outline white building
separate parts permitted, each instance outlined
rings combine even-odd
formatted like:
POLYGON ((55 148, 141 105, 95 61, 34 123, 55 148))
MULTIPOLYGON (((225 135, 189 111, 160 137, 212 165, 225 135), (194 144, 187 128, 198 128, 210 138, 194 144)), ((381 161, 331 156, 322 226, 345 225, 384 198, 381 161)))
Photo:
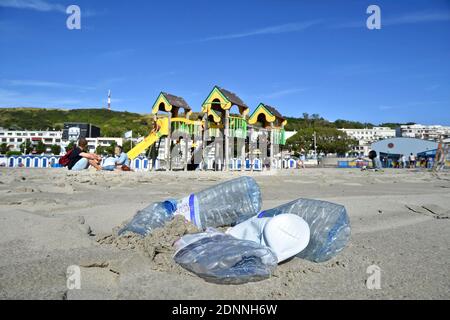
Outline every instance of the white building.
POLYGON ((0 144, 6 143, 10 148, 11 151, 20 151, 20 145, 27 140, 31 141, 32 144, 36 144, 41 140, 46 146, 56 145, 60 145, 62 137, 62 131, 39 131, 35 130, 31 131, 23 130, 11 130, 0 128, 0 144))
POLYGON ((397 137, 405 137, 422 139, 429 140, 437 140, 441 137, 446 138, 450 137, 450 127, 446 126, 436 125, 429 125, 413 124, 411 125, 402 125, 397 128, 397 137))
MULTIPOLYGON (((41 141, 49 148, 52 145, 58 145, 64 147, 68 145, 69 141, 62 141, 62 131, 48 131, 26 130, 11 130, 0 128, 0 144, 6 143, 10 148, 11 151, 20 151, 20 145, 28 140, 34 145, 41 141)), ((114 141, 118 146, 123 144, 123 138, 107 137, 99 137, 97 138, 87 138, 88 144, 89 152, 94 152, 98 146, 109 147, 114 141)))
POLYGON ((372 127, 374 128, 354 129, 338 129, 344 132, 351 138, 358 140, 358 145, 353 148, 353 153, 362 156, 367 156, 370 150, 372 143, 376 141, 396 137, 396 130, 388 127, 372 127))
POLYGON ((88 147, 89 151, 87 152, 95 153, 95 151, 98 146, 107 147, 111 146, 114 143, 121 146, 123 145, 123 138, 107 137, 99 137, 97 138, 86 138, 86 139, 88 143, 88 147))

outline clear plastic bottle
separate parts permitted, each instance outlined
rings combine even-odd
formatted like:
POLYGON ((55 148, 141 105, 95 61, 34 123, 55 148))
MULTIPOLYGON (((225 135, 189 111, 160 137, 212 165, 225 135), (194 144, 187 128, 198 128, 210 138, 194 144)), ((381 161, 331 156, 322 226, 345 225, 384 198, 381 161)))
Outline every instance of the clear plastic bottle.
POLYGON ((272 209, 263 211, 257 217, 272 217, 280 214, 289 213, 297 215, 304 219, 308 224, 310 229, 310 240, 308 246, 296 256, 297 257, 316 262, 322 262, 330 259, 343 250, 350 238, 350 222, 345 207, 334 203, 324 201, 309 199, 298 199, 288 203, 272 209))
POLYGON ((266 279, 272 274, 278 263, 276 256, 269 248, 252 241, 238 239, 210 228, 205 232, 184 236, 174 244, 177 249, 173 259, 184 268, 198 275, 207 281, 222 284, 238 284, 266 279))
POLYGON ((163 202, 154 203, 139 211, 127 225, 119 231, 119 235, 128 230, 129 231, 143 235, 147 234, 156 228, 161 227, 176 214, 180 214, 199 228, 204 229, 207 227, 216 227, 230 225, 241 219, 245 220, 257 214, 261 208, 261 194, 259 186, 253 178, 249 177, 242 177, 224 182, 179 200, 170 199, 163 202))

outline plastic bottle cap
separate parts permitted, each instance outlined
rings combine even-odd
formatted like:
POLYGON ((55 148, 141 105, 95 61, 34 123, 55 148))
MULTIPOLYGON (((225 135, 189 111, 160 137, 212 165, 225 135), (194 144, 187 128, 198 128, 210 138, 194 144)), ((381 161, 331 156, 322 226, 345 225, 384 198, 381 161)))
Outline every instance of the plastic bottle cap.
POLYGON ((307 247, 310 237, 310 229, 308 224, 299 216, 292 214, 281 214, 274 217, 268 221, 264 228, 263 233, 265 244, 272 249, 272 250, 277 256, 279 262, 283 261, 298 254, 307 247))

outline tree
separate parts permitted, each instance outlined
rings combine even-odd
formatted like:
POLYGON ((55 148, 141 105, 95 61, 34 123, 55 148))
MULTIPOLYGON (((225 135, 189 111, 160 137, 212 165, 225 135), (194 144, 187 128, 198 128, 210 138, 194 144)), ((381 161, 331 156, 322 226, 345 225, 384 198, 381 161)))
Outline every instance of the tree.
POLYGON ((39 154, 45 153, 46 149, 46 145, 40 140, 40 142, 39 140, 36 146, 36 152, 39 154))
POLYGON ((61 152, 61 147, 59 145, 55 145, 55 144, 51 146, 51 150, 52 154, 57 155, 59 155, 61 152))
POLYGON ((66 149, 65 147, 66 151, 70 150, 75 146, 75 142, 71 141, 66 147, 66 149))
POLYGON ((106 147, 99 145, 98 145, 95 151, 96 154, 103 155, 107 153, 106 151, 106 147))
POLYGON ((5 154, 9 151, 10 147, 7 143, 2 143, 0 146, 0 154, 5 154))
POLYGON ((106 128, 102 129, 102 136, 107 137, 121 137, 123 134, 123 128, 117 127, 104 127, 106 128))
POLYGON ((123 150, 126 154, 130 149, 131 151, 131 141, 132 140, 129 139, 125 140, 122 147, 123 147, 123 150))
POLYGON ((105 149, 106 153, 110 155, 114 155, 115 149, 115 148, 117 145, 118 144, 114 141, 112 141, 110 145, 111 146, 106 147, 105 149))
POLYGON ((308 127, 310 126, 309 115, 308 113, 304 112, 303 114, 303 118, 305 123, 308 127))
POLYGON ((7 157, 14 156, 19 156, 23 154, 19 151, 8 151, 6 154, 7 157))
POLYGON ((339 119, 338 118, 335 122, 334 120, 334 124, 336 128, 349 128, 356 129, 373 128, 374 125, 370 123, 363 123, 355 121, 351 121, 339 119))
POLYGON ((313 142, 314 140, 314 132, 316 132, 316 140, 317 150, 320 154, 322 152, 326 154, 330 153, 343 154, 347 153, 357 142, 349 138, 345 133, 334 128, 322 127, 317 127, 315 128, 307 128, 299 130, 295 135, 288 139, 287 144, 294 152, 298 152, 302 149, 307 150, 313 150, 314 146, 313 142))
POLYGON ((20 149, 23 154, 30 154, 33 149, 33 147, 30 141, 31 140, 26 139, 25 142, 24 142, 20 145, 20 149))
POLYGON ((114 155, 115 149, 115 148, 117 145, 118 144, 114 141, 112 142, 111 142, 110 146, 104 146, 98 145, 95 151, 96 154, 105 155, 114 155))

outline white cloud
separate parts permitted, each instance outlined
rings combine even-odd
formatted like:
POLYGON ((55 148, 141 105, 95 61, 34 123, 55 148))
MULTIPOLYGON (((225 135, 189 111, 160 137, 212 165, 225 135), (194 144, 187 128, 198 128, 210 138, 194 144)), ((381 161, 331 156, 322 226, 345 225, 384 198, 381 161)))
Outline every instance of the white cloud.
POLYGON ((230 34, 214 36, 194 41, 192 42, 203 42, 219 40, 223 40, 243 38, 247 37, 263 35, 277 34, 294 32, 298 32, 318 24, 322 21, 316 20, 312 21, 308 21, 299 23, 291 23, 280 25, 267 27, 245 32, 230 34))
POLYGON ((96 102, 91 99, 84 97, 70 97, 58 95, 50 95, 43 93, 26 93, 0 88, 0 107, 43 107, 50 108, 65 107, 70 108, 95 106, 101 104, 100 100, 96 102))
MULTIPOLYGON (((430 11, 416 12, 412 12, 401 15, 394 17, 390 15, 386 17, 384 16, 384 12, 385 11, 381 10, 381 27, 388 26, 399 25, 436 22, 450 21, 450 11, 444 11, 434 12, 430 11)), ((333 28, 366 28, 366 20, 362 18, 360 22, 353 21, 334 25, 333 28)))
POLYGON ((6 84, 11 86, 32 87, 58 88, 76 89, 83 90, 92 90, 96 88, 94 87, 85 86, 63 83, 38 80, 13 80, 5 79, 1 81, 6 84))
MULTIPOLYGON (((124 78, 109 78, 100 80, 93 86, 83 86, 74 84, 37 80, 16 80, 0 79, 0 84, 4 87, 0 87, 0 107, 15 107, 19 106, 28 107, 65 107, 69 108, 86 107, 105 107, 107 103, 107 90, 103 87, 124 80, 124 78)), ((116 97, 113 90, 112 104, 123 104, 125 100, 116 97)))
POLYGON ((440 88, 442 86, 438 84, 433 84, 428 86, 427 86, 423 89, 426 91, 434 91, 440 88))
POLYGON ((382 20, 382 25, 391 25, 410 24, 421 23, 425 22, 429 22, 450 21, 450 12, 416 12, 414 13, 410 13, 394 18, 385 19, 385 21, 382 20))
POLYGON ((443 105, 448 105, 449 103, 448 101, 442 100, 432 100, 428 101, 419 101, 409 102, 401 104, 396 104, 388 105, 382 104, 384 105, 379 105, 379 110, 383 110, 383 111, 387 110, 398 109, 412 109, 419 108, 436 106, 443 105))
POLYGON ((133 54, 136 51, 133 49, 121 49, 117 50, 113 50, 101 53, 99 56, 102 58, 111 59, 116 59, 123 58, 126 56, 133 54))
POLYGON ((395 108, 394 106, 384 105, 380 105, 379 108, 379 110, 386 111, 384 110, 389 110, 395 108))
POLYGON ((0 88, 0 99, 4 99, 16 97, 20 94, 16 91, 11 90, 7 89, 0 88))
POLYGON ((0 7, 6 7, 20 9, 26 9, 44 12, 52 11, 65 12, 66 8, 62 4, 53 3, 43 0, 0 0, 0 7))
POLYGON ((304 88, 292 88, 290 89, 286 89, 277 91, 267 94, 262 95, 262 98, 272 99, 273 98, 278 98, 293 94, 305 91, 308 89, 304 88))
POLYGON ((26 93, 14 90, 0 88, 0 107, 52 107, 68 105, 72 105, 81 102, 77 99, 73 99, 65 97, 53 96, 41 93, 26 93))

